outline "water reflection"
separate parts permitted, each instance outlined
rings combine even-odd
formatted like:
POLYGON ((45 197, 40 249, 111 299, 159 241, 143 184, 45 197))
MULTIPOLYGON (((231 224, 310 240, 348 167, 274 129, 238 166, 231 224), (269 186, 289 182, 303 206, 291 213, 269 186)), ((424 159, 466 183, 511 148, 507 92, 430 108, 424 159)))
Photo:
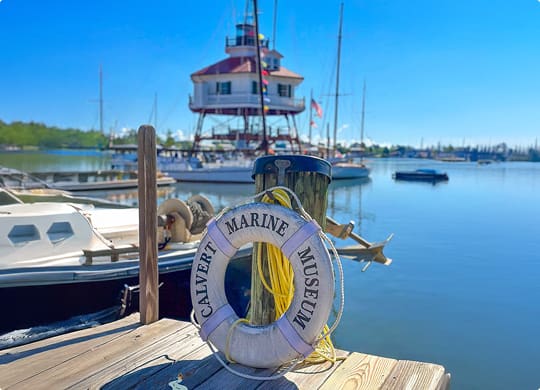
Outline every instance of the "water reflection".
POLYGON ((371 187, 371 178, 367 178, 348 180, 342 180, 334 181, 330 184, 328 192, 327 215, 342 223, 347 223, 354 220, 355 226, 354 232, 361 235, 362 220, 364 217, 362 207, 362 192, 371 187))

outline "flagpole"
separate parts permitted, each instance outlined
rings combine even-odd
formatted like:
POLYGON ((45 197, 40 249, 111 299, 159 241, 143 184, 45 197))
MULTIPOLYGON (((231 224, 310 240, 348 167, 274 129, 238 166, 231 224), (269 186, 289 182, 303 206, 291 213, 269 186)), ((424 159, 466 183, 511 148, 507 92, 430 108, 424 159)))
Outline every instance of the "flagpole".
POLYGON ((309 142, 311 148, 312 140, 312 129, 313 123, 312 114, 313 90, 311 89, 310 99, 310 103, 309 108, 310 106, 309 115, 309 142))

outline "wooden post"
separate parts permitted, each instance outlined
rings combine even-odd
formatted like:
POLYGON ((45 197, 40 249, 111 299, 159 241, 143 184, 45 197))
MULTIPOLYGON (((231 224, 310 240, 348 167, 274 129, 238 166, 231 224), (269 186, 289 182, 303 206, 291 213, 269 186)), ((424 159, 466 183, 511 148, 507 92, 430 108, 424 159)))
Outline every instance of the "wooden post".
MULTIPOLYGON (((296 155, 284 155, 282 156, 266 156, 258 158, 255 162, 253 172, 255 179, 256 193, 278 185, 291 189, 298 197, 303 207, 319 224, 324 229, 326 221, 327 197, 327 192, 331 177, 331 166, 327 161, 316 157, 296 155)), ((259 244, 254 244, 254 260, 252 264, 251 289, 251 323, 257 325, 264 325, 274 321, 275 309, 272 295, 268 293, 262 284, 257 270, 256 255, 259 244)), ((262 266, 263 272, 268 281, 268 273, 267 256, 263 245, 262 266)))
POLYGON ((140 320, 142 324, 149 324, 158 320, 159 312, 158 280, 159 276, 157 261, 157 200, 156 169, 157 162, 155 129, 151 126, 143 125, 138 129, 138 188, 139 210, 139 252, 140 258, 139 263, 140 305, 140 320))

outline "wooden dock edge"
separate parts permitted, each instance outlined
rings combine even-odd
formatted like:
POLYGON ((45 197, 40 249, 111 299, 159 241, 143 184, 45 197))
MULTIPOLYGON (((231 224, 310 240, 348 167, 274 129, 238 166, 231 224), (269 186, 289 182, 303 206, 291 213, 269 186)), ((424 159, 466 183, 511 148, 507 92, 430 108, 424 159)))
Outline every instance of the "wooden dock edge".
MULTIPOLYGON (((115 389, 137 388, 144 389, 170 389, 169 383, 176 381, 190 389, 219 389, 226 383, 228 388, 255 389, 324 389, 328 390, 347 389, 414 389, 445 390, 450 388, 450 376, 441 365, 405 360, 399 360, 354 352, 338 351, 345 359, 334 364, 302 365, 278 380, 270 381, 260 381, 244 379, 230 373, 213 357, 209 348, 200 338, 195 327, 189 323, 171 319, 162 319, 148 325, 141 325, 138 313, 117 321, 99 326, 0 351, 0 389, 57 388, 87 389, 92 388, 115 389)), ((265 376, 275 374, 275 369, 257 369, 234 365, 235 369, 250 375, 265 376)))

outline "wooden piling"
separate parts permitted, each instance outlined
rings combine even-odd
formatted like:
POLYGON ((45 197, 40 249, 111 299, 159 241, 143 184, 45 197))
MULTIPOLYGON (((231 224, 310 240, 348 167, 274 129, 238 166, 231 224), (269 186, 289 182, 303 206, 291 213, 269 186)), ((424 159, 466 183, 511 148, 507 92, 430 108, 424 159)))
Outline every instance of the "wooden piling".
POLYGON ((159 312, 158 280, 159 276, 157 260, 157 194, 156 171, 157 159, 155 129, 148 125, 142 125, 138 131, 138 188, 139 210, 139 252, 140 258, 139 263, 140 305, 140 320, 142 324, 149 324, 158 320, 159 312))
MULTIPOLYGON (((328 188, 331 178, 331 167, 328 162, 317 157, 293 155, 285 155, 281 156, 266 156, 258 158, 255 162, 253 172, 255 179, 256 194, 266 189, 280 185, 291 189, 298 197, 303 207, 320 225, 324 229, 326 221, 327 197, 328 188)), ((252 324, 261 325, 273 322, 275 317, 275 310, 273 296, 267 292, 262 283, 257 268, 257 251, 260 244, 254 244, 254 260, 252 265, 251 282, 251 311, 250 320, 252 324)), ((262 244, 262 268, 264 276, 268 281, 268 261, 265 246, 262 244)))

